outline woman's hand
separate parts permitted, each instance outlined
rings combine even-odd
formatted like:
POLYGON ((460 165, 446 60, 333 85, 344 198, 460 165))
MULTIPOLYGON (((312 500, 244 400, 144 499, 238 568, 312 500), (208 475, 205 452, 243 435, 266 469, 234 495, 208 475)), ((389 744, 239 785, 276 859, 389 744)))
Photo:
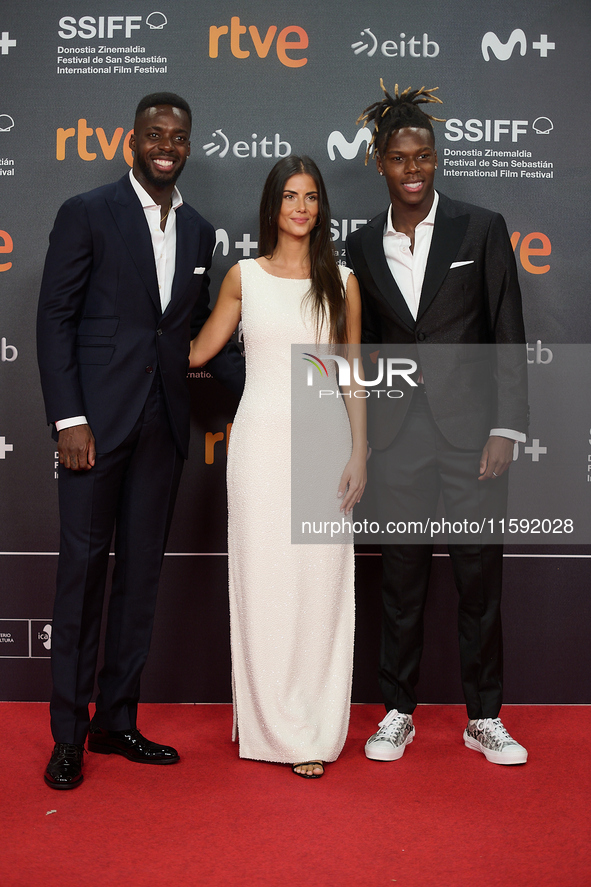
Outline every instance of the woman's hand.
POLYGON ((366 458, 366 454, 357 454, 352 455, 343 472, 339 486, 338 493, 338 497, 343 499, 341 504, 340 511, 348 515, 356 504, 361 500, 367 481, 366 458))

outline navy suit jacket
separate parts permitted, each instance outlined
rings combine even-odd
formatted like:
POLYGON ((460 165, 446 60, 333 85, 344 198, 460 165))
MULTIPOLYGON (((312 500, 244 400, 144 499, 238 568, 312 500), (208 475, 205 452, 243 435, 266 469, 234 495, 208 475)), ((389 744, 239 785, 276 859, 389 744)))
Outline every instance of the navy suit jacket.
MULTIPOLYGON (((406 346, 406 354, 414 354, 423 374, 430 408, 439 428, 450 443, 465 450, 482 448, 492 427, 505 428, 525 433, 527 429, 527 372, 523 318, 516 263, 504 219, 499 214, 468 204, 454 201, 440 194, 416 322, 390 270, 382 247, 387 210, 347 237, 348 261, 360 284, 362 300, 362 341, 369 343, 390 343, 406 346)), ((406 397, 398 401, 381 399, 376 409, 368 402, 369 443, 379 450, 389 445, 400 429, 411 398, 406 397)))
MULTIPOLYGON (((208 271, 215 242, 214 228, 185 202, 176 212, 176 263, 170 303, 162 314, 151 236, 142 207, 126 174, 119 181, 69 199, 59 210, 50 239, 41 288, 38 313, 38 357, 48 422, 85 414, 96 440, 97 452, 110 452, 127 437, 143 408, 157 368, 161 375, 173 436, 182 455, 187 458, 191 407, 186 379, 190 338, 196 334, 209 315, 208 271)), ((237 348, 229 346, 208 364, 208 369, 239 395, 244 381, 244 365, 237 348)))

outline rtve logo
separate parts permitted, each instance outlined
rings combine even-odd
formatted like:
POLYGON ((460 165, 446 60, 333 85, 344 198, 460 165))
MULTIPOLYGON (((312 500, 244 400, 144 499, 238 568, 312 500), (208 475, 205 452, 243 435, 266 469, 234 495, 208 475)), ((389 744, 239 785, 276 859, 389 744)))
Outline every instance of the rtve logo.
MULTIPOLYGON (((499 61, 507 61, 512 55, 516 47, 519 47, 519 54, 525 57, 527 50, 527 39, 523 29, 514 29, 505 43, 503 43, 494 32, 490 31, 483 36, 481 43, 481 49, 483 57, 488 63, 491 52, 499 61)), ((541 58, 547 58, 549 50, 555 50, 555 43, 549 42, 547 34, 540 34, 539 40, 535 42, 532 41, 531 48, 539 52, 541 58)))
POLYGON ((209 465, 213 464, 215 459, 215 447, 216 443, 220 443, 225 441, 225 453, 227 454, 232 426, 232 423, 227 423, 225 432, 220 432, 216 433, 210 432, 206 432, 205 437, 205 463, 209 465))
POLYGON ((293 25, 285 27, 277 34, 277 26, 270 26, 263 38, 255 25, 246 26, 241 24, 239 16, 233 16, 230 21, 230 26, 225 25, 219 26, 212 25, 209 30, 209 58, 218 58, 220 45, 224 48, 227 43, 227 35, 229 34, 230 53, 237 59, 247 59, 251 54, 251 48, 255 51, 257 56, 262 59, 267 57, 275 39, 276 34, 275 51, 278 59, 285 67, 296 68, 304 66, 308 61, 307 57, 295 57, 291 54, 305 50, 309 44, 308 34, 303 28, 293 25), (241 38, 248 32, 250 39, 246 38, 241 46, 241 38))
POLYGON ((516 251, 521 237, 521 232, 513 232, 510 239, 514 251, 525 271, 532 274, 538 275, 547 273, 550 269, 550 264, 537 265, 532 263, 531 256, 549 256, 552 250, 550 238, 542 232, 532 232, 524 235, 519 248, 519 252, 516 251))
POLYGON ((97 151, 89 150, 88 139, 95 134, 98 144, 92 142, 90 147, 100 149, 105 160, 112 160, 121 144, 123 156, 129 166, 133 166, 133 159, 129 143, 129 136, 133 132, 131 128, 123 138, 124 131, 123 127, 117 127, 110 139, 106 136, 105 130, 101 127, 92 128, 87 126, 86 118, 80 118, 77 122, 77 127, 63 128, 58 128, 56 132, 56 160, 63 161, 66 157, 66 149, 68 140, 74 140, 78 156, 84 161, 94 161, 97 157, 97 151))
MULTIPOLYGON (((12 253, 13 249, 13 241, 8 231, 0 230, 0 254, 5 253, 12 253)), ((12 262, 0 262, 0 273, 7 271, 12 267, 12 262)))

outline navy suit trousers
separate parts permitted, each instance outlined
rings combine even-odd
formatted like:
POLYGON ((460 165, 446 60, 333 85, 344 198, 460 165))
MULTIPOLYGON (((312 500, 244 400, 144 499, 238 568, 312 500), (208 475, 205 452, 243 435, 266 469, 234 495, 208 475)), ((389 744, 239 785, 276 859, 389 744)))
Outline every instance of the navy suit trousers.
POLYGON ((170 427, 158 370, 146 402, 130 434, 113 452, 98 454, 93 469, 76 472, 59 467, 59 494, 61 534, 52 640, 52 663, 53 691, 50 709, 55 742, 83 744, 89 727, 88 705, 93 694, 110 547, 114 536, 115 562, 108 608, 103 666, 98 677, 99 693, 96 703, 95 725, 112 730, 125 730, 135 727, 141 675, 149 650, 160 572, 183 464, 170 427))

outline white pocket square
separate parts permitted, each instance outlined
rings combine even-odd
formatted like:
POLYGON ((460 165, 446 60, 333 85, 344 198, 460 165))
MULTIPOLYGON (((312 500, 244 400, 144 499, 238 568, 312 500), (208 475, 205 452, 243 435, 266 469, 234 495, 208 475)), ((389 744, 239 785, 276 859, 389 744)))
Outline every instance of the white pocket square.
POLYGON ((205 267, 198 267, 194 268, 193 274, 204 274, 205 272, 205 267))
POLYGON ((468 261, 463 261, 455 262, 450 265, 450 269, 451 269, 463 266, 474 263, 474 260, 466 260, 468 261))

